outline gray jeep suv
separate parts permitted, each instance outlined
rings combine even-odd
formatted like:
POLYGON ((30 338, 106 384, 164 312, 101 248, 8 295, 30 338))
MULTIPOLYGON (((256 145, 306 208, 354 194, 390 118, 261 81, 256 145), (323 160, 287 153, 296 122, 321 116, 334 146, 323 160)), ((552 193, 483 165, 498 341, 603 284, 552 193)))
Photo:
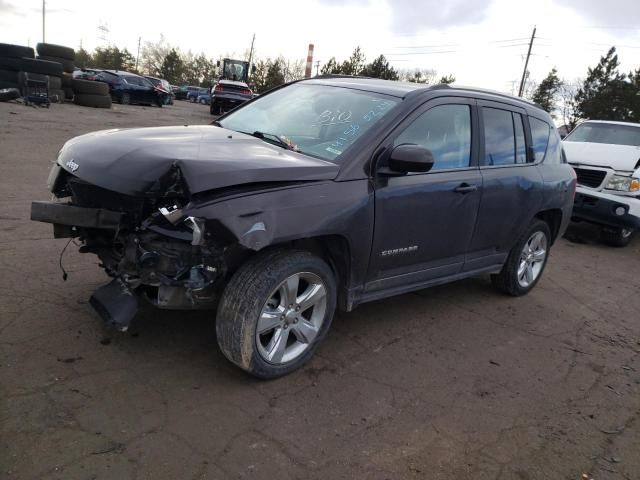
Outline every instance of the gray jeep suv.
POLYGON ((128 327, 142 299, 160 308, 213 308, 220 349, 232 363, 260 378, 271 378, 288 373, 307 362, 329 330, 336 309, 351 311, 357 304, 486 273, 498 289, 516 297, 528 293, 541 278, 553 243, 564 231, 570 219, 576 183, 573 170, 564 159, 560 139, 548 114, 534 104, 498 93, 446 86, 433 86, 350 77, 319 77, 282 86, 220 118, 210 126, 183 126, 101 131, 74 138, 63 146, 49 177, 49 188, 58 201, 32 203, 32 219, 54 224, 54 237, 78 237, 82 252, 95 253, 112 281, 95 292, 90 302, 105 320, 123 330, 128 327))

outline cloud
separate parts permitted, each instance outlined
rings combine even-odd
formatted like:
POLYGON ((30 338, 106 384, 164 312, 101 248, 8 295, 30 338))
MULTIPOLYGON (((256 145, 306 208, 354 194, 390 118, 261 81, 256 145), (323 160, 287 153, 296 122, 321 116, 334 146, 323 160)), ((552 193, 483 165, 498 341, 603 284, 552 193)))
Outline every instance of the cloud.
POLYGON ((13 4, 9 2, 6 0, 0 0, 0 14, 7 15, 7 14, 12 15, 19 14, 18 8, 13 4))
MULTIPOLYGON (((384 0, 391 14, 390 27, 392 32, 398 34, 411 34, 427 29, 441 29, 475 23, 483 21, 493 0, 384 0)), ((365 7, 371 4, 371 0, 319 0, 321 4, 335 7, 340 6, 365 7)))
POLYGON ((595 26, 603 26, 636 29, 638 28, 638 19, 640 19, 640 1, 636 0, 617 0, 614 2, 608 2, 600 0, 563 0, 562 5, 573 9, 577 14, 594 23, 595 26))

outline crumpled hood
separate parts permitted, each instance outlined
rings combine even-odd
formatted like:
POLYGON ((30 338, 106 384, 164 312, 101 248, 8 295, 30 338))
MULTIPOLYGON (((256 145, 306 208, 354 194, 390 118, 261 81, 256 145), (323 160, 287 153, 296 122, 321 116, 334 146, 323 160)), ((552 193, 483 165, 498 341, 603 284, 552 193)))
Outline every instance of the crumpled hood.
POLYGON ((82 180, 106 189, 129 195, 138 195, 150 192, 161 178, 177 167, 190 192, 194 193, 237 185, 260 182, 328 180, 336 177, 339 167, 335 164, 281 148, 254 137, 213 126, 179 126, 99 131, 77 137, 67 142, 60 151, 57 162, 60 166, 82 180))
POLYGON ((608 168, 623 172, 632 172, 637 169, 640 161, 640 147, 634 146, 581 142, 563 141, 563 146, 567 159, 570 164, 580 164, 608 168))

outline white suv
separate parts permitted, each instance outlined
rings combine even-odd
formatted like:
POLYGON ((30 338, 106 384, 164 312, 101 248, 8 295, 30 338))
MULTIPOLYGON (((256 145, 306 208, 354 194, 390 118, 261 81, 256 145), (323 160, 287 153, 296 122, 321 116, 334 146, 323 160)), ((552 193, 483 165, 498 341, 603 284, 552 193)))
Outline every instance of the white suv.
POLYGON ((573 213, 574 219, 587 221, 603 226, 603 240, 610 245, 619 246, 626 246, 640 226, 640 124, 621 122, 589 120, 581 124, 563 140, 564 150, 568 160, 577 173, 577 188, 573 213))

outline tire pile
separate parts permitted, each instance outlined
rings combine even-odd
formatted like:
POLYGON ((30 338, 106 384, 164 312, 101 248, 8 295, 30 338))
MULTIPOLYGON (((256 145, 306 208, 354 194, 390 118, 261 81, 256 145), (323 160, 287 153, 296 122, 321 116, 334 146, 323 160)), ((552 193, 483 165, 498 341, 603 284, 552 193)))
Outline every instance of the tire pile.
POLYGON ((109 91, 109 87, 107 83, 96 81, 77 79, 72 79, 72 87, 74 95, 73 100, 76 105, 100 108, 111 108, 112 100, 109 91))
POLYGON ((58 95, 61 100, 66 99, 71 100, 73 97, 73 92, 71 88, 72 76, 75 67, 74 63, 75 57, 75 52, 72 48, 59 45, 44 43, 38 43, 36 47, 39 60, 44 61, 52 62, 60 64, 62 71, 59 77, 54 78, 53 83, 50 77, 50 94, 58 95))
POLYGON ((69 62, 71 71, 73 71, 73 60, 69 60, 70 56, 76 57, 73 49, 49 44, 38 44, 37 49, 40 56, 36 59, 32 48, 23 46, 0 43, 0 88, 16 88, 24 95, 26 91, 27 79, 45 82, 48 86, 49 98, 62 102, 65 97, 62 83, 65 69, 60 61, 69 62), (41 57, 44 52, 65 56, 60 58, 56 56, 41 57))
POLYGON ((38 43, 36 49, 38 56, 36 59, 34 49, 24 46, 0 43, 0 89, 16 88, 25 95, 27 79, 47 82, 49 91, 49 99, 61 102, 72 99, 75 104, 85 106, 101 108, 111 108, 111 98, 108 85, 102 82, 74 79, 72 75, 74 68, 75 53, 74 49, 59 45, 44 43, 38 43))

